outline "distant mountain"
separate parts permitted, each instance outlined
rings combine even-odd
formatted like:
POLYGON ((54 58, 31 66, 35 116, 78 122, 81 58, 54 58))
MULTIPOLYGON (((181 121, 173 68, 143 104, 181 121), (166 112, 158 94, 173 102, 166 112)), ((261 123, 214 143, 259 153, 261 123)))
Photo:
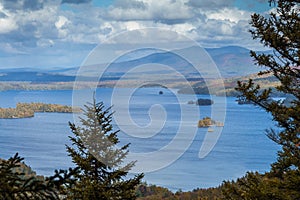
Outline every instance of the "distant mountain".
MULTIPOLYGON (((225 46, 227 47, 213 48, 207 48, 205 49, 208 54, 214 62, 216 65, 222 76, 226 78, 228 77, 243 76, 251 74, 256 73, 260 70, 254 63, 253 58, 251 58, 250 54, 250 50, 242 47, 236 46, 225 46)), ((200 48, 196 47, 189 47, 189 48, 178 50, 177 52, 181 54, 187 54, 190 56, 197 56, 197 50, 200 48)))
MULTIPOLYGON (((159 75, 161 69, 155 65, 155 63, 169 66, 182 74, 187 78, 194 78, 199 75, 196 70, 192 68, 188 62, 180 57, 179 55, 187 55, 197 57, 199 48, 197 47, 190 47, 184 49, 174 50, 174 52, 167 52, 155 51, 151 49, 141 50, 141 52, 137 51, 131 53, 126 57, 122 57, 108 67, 105 73, 106 79, 116 79, 135 67, 146 64, 152 64, 149 73, 154 72, 159 75)), ((254 65, 253 59, 250 56, 249 50, 245 48, 237 46, 226 46, 228 47, 214 48, 209 48, 205 49, 217 66, 221 74, 224 78, 242 76, 256 73, 261 69, 254 65)), ((65 82, 74 81, 79 67, 75 67, 71 68, 67 68, 47 70, 22 68, 14 69, 0 69, 0 81, 24 81, 47 82, 65 82)), ((97 73, 91 70, 84 74, 87 78, 93 76, 97 73)), ((106 67, 105 62, 94 69, 99 71, 99 67, 106 67)))
MULTIPOLYGON (((12 70, 0 70, 0 82, 3 81, 21 81, 35 83, 40 83, 61 82, 71 82, 75 81, 77 77, 74 75, 65 75, 66 71, 61 69, 61 73, 56 71, 55 72, 51 71, 47 72, 48 71, 29 71, 21 69, 14 69, 12 70)), ((96 79, 91 79, 91 77, 86 77, 80 76, 82 77, 79 77, 81 81, 89 81, 94 80, 96 79)), ((101 80, 113 80, 118 79, 115 77, 105 77, 101 80)), ((77 68, 74 68, 74 72, 75 70, 77 68)))
MULTIPOLYGON (((146 56, 141 57, 142 53, 136 52, 137 58, 134 57, 134 55, 130 54, 129 58, 122 58, 117 62, 110 64, 106 73, 110 75, 115 74, 122 75, 131 69, 139 65, 155 63, 164 65, 169 66, 173 68, 188 77, 189 76, 198 72, 191 68, 189 63, 180 57, 180 55, 187 55, 194 57, 199 57, 198 53, 199 47, 190 47, 183 49, 175 50, 172 52, 155 52, 149 54, 150 50, 146 51, 146 56)), ((255 66, 253 60, 250 56, 250 50, 242 47, 236 46, 226 46, 228 47, 214 48, 209 48, 205 49, 209 55, 215 63, 220 72, 223 77, 228 77, 243 76, 251 74, 256 73, 261 69, 255 66)), ((76 72, 75 67, 66 71, 60 73, 66 74, 76 72)), ((154 64, 151 70, 156 71, 154 64)), ((103 67, 107 65, 102 64, 103 67)), ((201 61, 201 58, 198 60, 201 61)))
POLYGON ((242 47, 236 46, 229 46, 225 47, 209 49, 206 49, 209 54, 212 58, 216 64, 222 75, 222 76, 226 77, 237 76, 243 76, 255 73, 257 73, 260 69, 256 66, 255 65, 252 57, 250 57, 250 50, 242 47))
POLYGON ((24 68, 7 68, 1 69, 0 67, 0 73, 4 73, 19 72, 45 72, 45 73, 49 71, 47 70, 46 70, 35 68, 26 68, 22 67, 24 68))
MULTIPOLYGON (((155 53, 148 55, 144 57, 133 60, 122 62, 114 63, 109 66, 108 72, 116 72, 120 73, 121 72, 125 73, 126 72, 134 67, 139 66, 145 64, 160 64, 164 65, 169 66, 181 72, 181 73, 185 73, 186 72, 187 74, 191 71, 186 71, 187 67, 188 69, 189 63, 181 58, 177 55, 171 52, 164 52, 162 53, 155 53)), ((150 70, 156 71, 156 70, 160 71, 160 66, 152 65, 153 68, 150 70)))
MULTIPOLYGON (((244 76, 255 73, 259 72, 261 69, 255 65, 253 59, 250 55, 250 50, 242 47, 236 46, 226 46, 228 47, 214 48, 209 48, 205 49, 216 65, 222 76, 226 78, 229 77, 244 76)), ((138 59, 120 63, 116 63, 115 69, 120 69, 122 66, 122 70, 126 71, 129 67, 136 66, 147 63, 158 63, 172 67, 185 75, 196 73, 189 68, 189 64, 178 56, 175 54, 182 55, 188 55, 197 58, 199 47, 190 47, 185 49, 175 50, 174 53, 169 52, 159 53, 154 53, 138 59)), ((201 58, 198 59, 201 61, 201 58)))
POLYGON ((163 52, 164 51, 156 49, 150 48, 144 48, 146 49, 141 49, 135 50, 126 54, 126 55, 120 57, 115 61, 118 62, 122 62, 138 59, 144 57, 145 57, 151 54, 163 52))
POLYGON ((24 71, 14 72, 3 72, 1 69, 0 71, 0 81, 22 81, 41 82, 68 82, 73 81, 75 80, 75 76, 68 76, 57 74, 46 73, 36 72, 24 71))

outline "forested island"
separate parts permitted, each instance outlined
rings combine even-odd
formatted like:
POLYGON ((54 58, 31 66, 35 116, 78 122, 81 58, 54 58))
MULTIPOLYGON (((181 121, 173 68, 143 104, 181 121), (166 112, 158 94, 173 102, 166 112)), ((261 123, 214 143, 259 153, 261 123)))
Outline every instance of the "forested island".
POLYGON ((198 128, 203 128, 212 126, 216 126, 220 127, 224 126, 224 123, 223 122, 219 122, 214 120, 209 117, 204 117, 203 119, 198 121, 198 128))
POLYGON ((192 100, 187 103, 190 104, 194 104, 200 106, 207 105, 211 105, 215 102, 213 100, 209 99, 204 99, 200 98, 195 101, 192 101, 192 100))
POLYGON ((224 85, 220 85, 217 79, 211 79, 207 81, 202 80, 192 83, 192 87, 181 87, 178 91, 179 94, 193 94, 210 95, 223 96, 225 95, 229 97, 235 97, 239 95, 240 94, 239 92, 235 90, 238 81, 246 81, 250 79, 252 79, 257 83, 261 85, 260 91, 261 90, 268 88, 273 88, 272 95, 272 97, 278 97, 285 96, 285 94, 281 92, 274 89, 275 87, 279 85, 279 84, 278 80, 272 75, 268 74, 263 75, 252 74, 244 76, 226 77, 222 80, 224 85))
POLYGON ((27 118, 34 117, 34 113, 37 112, 49 112, 66 113, 81 112, 80 108, 73 107, 65 105, 55 104, 35 103, 17 103, 16 108, 0 108, 0 118, 8 119, 27 118))

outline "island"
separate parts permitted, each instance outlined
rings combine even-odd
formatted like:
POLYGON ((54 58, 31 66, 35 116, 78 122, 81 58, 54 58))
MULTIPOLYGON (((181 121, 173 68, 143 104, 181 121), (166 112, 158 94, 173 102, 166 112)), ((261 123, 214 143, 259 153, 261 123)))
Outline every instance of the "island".
POLYGON ((194 101, 190 100, 192 101, 188 101, 188 104, 195 104, 199 106, 206 105, 211 105, 215 102, 213 100, 209 99, 205 99, 199 98, 198 100, 194 101))
POLYGON ((209 117, 204 117, 203 119, 198 121, 198 128, 205 128, 213 126, 222 127, 224 126, 224 123, 223 122, 219 122, 214 120, 209 117))
POLYGON ((250 104, 254 104, 252 101, 245 99, 240 98, 236 100, 239 105, 250 104))
POLYGON ((65 105, 55 104, 35 103, 17 103, 16 108, 0 108, 0 118, 5 119, 10 119, 27 118, 34 117, 34 113, 37 112, 45 112, 70 113, 77 113, 81 112, 81 108, 73 107, 65 105))

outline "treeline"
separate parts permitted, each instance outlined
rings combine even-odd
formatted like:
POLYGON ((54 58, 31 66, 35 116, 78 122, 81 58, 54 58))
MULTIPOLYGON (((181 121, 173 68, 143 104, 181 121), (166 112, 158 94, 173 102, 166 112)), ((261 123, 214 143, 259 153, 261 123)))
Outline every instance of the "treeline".
POLYGON ((178 92, 180 94, 193 94, 210 95, 214 95, 221 96, 225 94, 227 96, 232 96, 234 97, 239 95, 240 93, 236 90, 235 89, 237 86, 237 81, 241 81, 245 80, 252 79, 261 86, 261 90, 268 88, 273 88, 273 92, 272 96, 276 97, 279 96, 285 96, 285 94, 281 92, 274 90, 275 87, 279 85, 279 81, 272 75, 267 74, 262 77, 263 76, 259 76, 256 74, 250 74, 252 75, 235 77, 224 78, 223 82, 225 86, 219 85, 218 80, 213 80, 213 79, 206 82, 202 80, 192 85, 192 87, 184 87, 179 89, 178 92), (213 90, 209 90, 210 87, 213 90))
POLYGON ((52 112, 65 113, 80 112, 80 108, 73 107, 65 105, 55 104, 35 103, 17 103, 16 108, 0 108, 0 118, 6 118, 10 119, 17 118, 25 118, 34 117, 34 113, 37 112, 52 112))
POLYGON ((228 200, 251 200, 258 199, 271 200, 275 199, 282 200, 291 200, 300 199, 300 179, 299 172, 295 171, 291 171, 286 173, 281 177, 274 176, 273 172, 269 172, 262 174, 255 172, 249 172, 244 176, 234 181, 224 181, 220 186, 212 188, 202 189, 195 189, 191 191, 184 192, 178 191, 174 193, 167 189, 163 187, 152 185, 148 185, 144 184, 137 187, 137 192, 138 200, 154 200, 158 199, 171 200, 228 200))
POLYGON ((205 200, 224 199, 224 197, 222 193, 222 187, 211 188, 203 189, 195 189, 191 191, 185 192, 184 192, 180 190, 174 193, 169 190, 166 188, 154 185, 153 185, 142 184, 137 187, 136 191, 137 197, 138 200, 155 200, 159 199, 168 200, 197 200, 201 199, 205 200))
POLYGON ((6 81, 0 81, 0 91, 17 90, 24 90, 28 91, 39 90, 72 90, 73 88, 74 83, 72 82, 50 82, 52 83, 46 82, 45 83, 41 82, 37 83, 33 82, 17 81, 10 81, 4 82, 6 81))

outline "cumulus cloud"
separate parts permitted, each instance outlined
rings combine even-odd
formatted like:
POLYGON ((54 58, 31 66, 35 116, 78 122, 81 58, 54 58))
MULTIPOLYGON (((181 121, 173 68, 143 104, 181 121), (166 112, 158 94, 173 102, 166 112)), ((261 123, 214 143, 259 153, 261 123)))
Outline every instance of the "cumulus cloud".
POLYGON ((242 20, 248 20, 250 19, 251 13, 243 10, 240 10, 236 8, 222 8, 224 9, 220 9, 217 11, 207 11, 205 12, 208 19, 213 19, 225 21, 228 20, 232 22, 237 23, 242 20))
POLYGON ((165 0, 163 1, 151 0, 147 0, 133 1, 125 0, 124 4, 117 0, 116 6, 111 7, 106 14, 110 20, 123 21, 134 21, 132 20, 140 21, 144 21, 151 20, 168 24, 173 24, 185 22, 193 17, 193 13, 188 6, 186 6, 184 1, 165 0))
POLYGON ((55 22, 55 26, 59 29, 61 29, 65 24, 69 22, 69 20, 64 16, 59 16, 58 21, 55 22))
POLYGON ((68 47, 76 45, 86 47, 86 45, 95 45, 104 41, 108 38, 122 32, 138 30, 126 38, 121 38, 122 42, 132 43, 141 42, 155 42, 170 41, 168 42, 183 40, 187 37, 198 41, 205 46, 240 44, 246 46, 253 43, 250 35, 248 32, 249 26, 250 12, 232 6, 233 0, 226 1, 222 0, 214 0, 210 1, 198 0, 118 0, 108 7, 94 7, 90 0, 0 0, 0 47, 3 47, 1 51, 14 52, 32 52, 32 49, 40 49, 51 48, 53 49, 63 43, 65 47, 61 51, 69 51, 68 47), (170 35, 147 33, 141 30, 148 27, 161 28, 174 31, 179 34, 170 35), (79 4, 66 7, 69 9, 63 9, 62 3, 67 4, 79 4), (144 35, 149 36, 146 40, 136 40, 144 35))
POLYGON ((12 31, 17 29, 18 27, 14 20, 9 18, 0 18, 0 34, 8 33, 12 31))
POLYGON ((4 9, 4 8, 0 3, 0 34, 3 34, 8 33, 12 31, 17 29, 18 27, 14 18, 8 11, 4 9))
MULTIPOLYGON (((19 3, 19 10, 12 10, 11 7, 6 4, 6 6, 0 3, 0 9, 6 16, 0 19, 0 40, 4 43, 9 43, 12 48, 17 48, 21 51, 26 48, 34 48, 40 45, 42 43, 39 40, 49 41, 57 38, 58 34, 57 30, 54 24, 56 20, 57 16, 57 8, 50 6, 43 6, 42 8, 36 9, 36 7, 29 6, 23 3, 27 1, 15 1, 19 3), (27 10, 30 8, 32 10, 27 10)), ((38 1, 41 3, 43 1, 38 1)))

